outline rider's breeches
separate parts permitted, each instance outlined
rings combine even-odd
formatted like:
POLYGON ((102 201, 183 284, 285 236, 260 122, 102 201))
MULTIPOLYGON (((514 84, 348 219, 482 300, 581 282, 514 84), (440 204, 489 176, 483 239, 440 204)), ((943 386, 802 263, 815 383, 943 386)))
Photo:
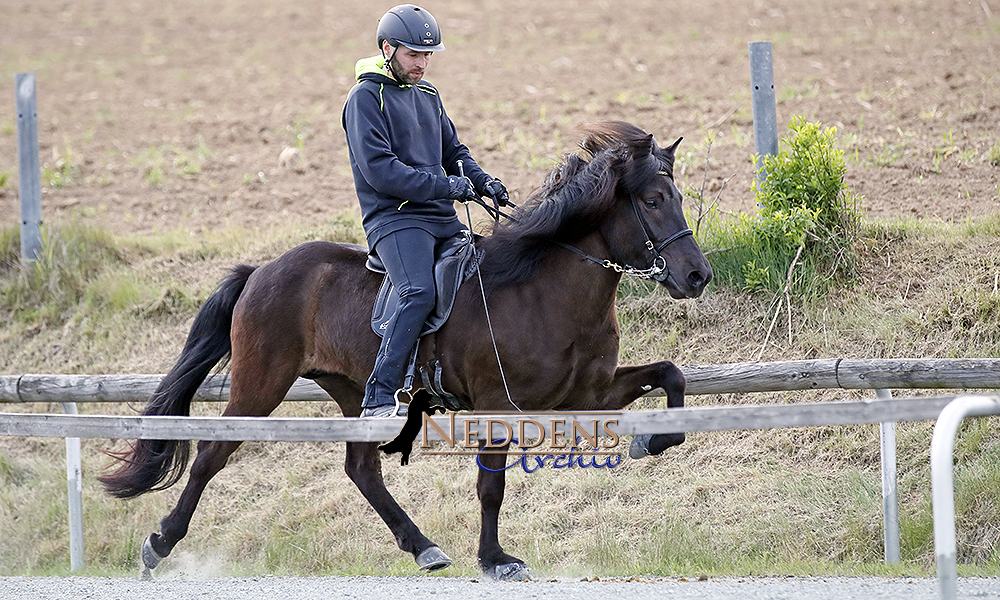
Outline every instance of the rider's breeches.
POLYGON ((395 391, 401 387, 410 356, 417 343, 423 325, 435 306, 436 294, 433 274, 435 247, 439 240, 432 235, 420 228, 408 228, 389 234, 377 243, 375 250, 385 267, 388 276, 400 297, 398 308, 387 324, 372 374, 367 383, 363 407, 392 404, 395 391))

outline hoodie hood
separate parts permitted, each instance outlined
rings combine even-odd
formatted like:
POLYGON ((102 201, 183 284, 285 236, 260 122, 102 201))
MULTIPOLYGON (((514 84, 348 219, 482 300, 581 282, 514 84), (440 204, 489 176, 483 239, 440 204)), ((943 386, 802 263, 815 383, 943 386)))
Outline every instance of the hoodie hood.
POLYGON ((390 75, 386 67, 384 57, 380 56, 374 56, 357 61, 355 68, 355 75, 358 82, 370 80, 380 83, 387 83, 399 85, 398 81, 390 75))

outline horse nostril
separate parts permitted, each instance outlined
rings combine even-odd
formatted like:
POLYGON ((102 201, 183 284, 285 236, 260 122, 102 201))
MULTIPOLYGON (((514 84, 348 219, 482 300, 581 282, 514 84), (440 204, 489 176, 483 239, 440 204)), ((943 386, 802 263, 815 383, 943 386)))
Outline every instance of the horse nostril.
POLYGON ((694 289, 701 289, 706 286, 711 277, 711 275, 707 277, 700 271, 697 270, 690 272, 687 278, 687 282, 690 287, 694 289))

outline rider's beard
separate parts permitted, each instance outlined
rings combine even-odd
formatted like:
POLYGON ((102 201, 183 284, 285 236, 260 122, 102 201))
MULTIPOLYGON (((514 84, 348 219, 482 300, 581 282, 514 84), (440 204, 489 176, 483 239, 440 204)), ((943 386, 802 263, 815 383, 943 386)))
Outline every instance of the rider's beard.
POLYGON ((394 77, 403 84, 410 85, 414 85, 419 82, 422 76, 413 75, 405 72, 402 66, 394 56, 389 59, 389 68, 394 77))

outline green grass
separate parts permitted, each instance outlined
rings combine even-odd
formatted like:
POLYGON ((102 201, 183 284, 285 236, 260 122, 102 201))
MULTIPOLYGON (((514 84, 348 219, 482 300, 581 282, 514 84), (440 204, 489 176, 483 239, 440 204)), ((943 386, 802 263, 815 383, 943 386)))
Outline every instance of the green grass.
MULTIPOLYGON (((625 462, 615 470, 509 472, 500 542, 542 575, 927 575, 934 571, 929 474, 930 424, 900 424, 897 432, 903 565, 883 566, 877 426, 829 427, 695 434, 663 458, 625 462)), ((0 276, 0 317, 11 324, 0 335, 1 372, 164 372, 178 353, 194 312, 227 268, 237 262, 260 263, 307 239, 364 240, 356 219, 341 216, 326 224, 261 231, 230 229, 193 235, 181 230, 141 237, 120 237, 77 223, 47 229, 46 254, 39 270, 23 274, 17 264, 17 229, 0 229, 4 258, 0 276)), ((822 357, 999 356, 1000 342, 994 275, 1000 268, 1000 217, 955 224, 924 221, 864 222, 859 229, 857 279, 794 303, 792 336, 778 330, 765 350, 762 360, 822 357)), ((399 552, 386 528, 343 473, 343 444, 246 444, 210 486, 185 539, 163 569, 204 575, 303 574, 413 574, 413 559, 399 552)), ((634 364, 669 358, 681 364, 706 364, 751 358, 759 349, 770 318, 770 297, 715 285, 698 301, 674 302, 654 283, 625 279, 617 295, 623 363, 634 364)), ((0 575, 51 575, 69 572, 62 439, 2 438, 0 452, 0 575)), ((382 465, 387 485, 423 531, 457 561, 445 574, 474 576, 479 523, 474 464, 468 458, 416 456, 406 468, 391 460, 382 465)), ((997 541, 1000 514, 1000 425, 992 418, 967 423, 956 444, 956 498, 961 574, 1000 575, 997 541)), ((108 440, 83 440, 87 575, 132 575, 138 544, 173 506, 180 487, 125 502, 105 497, 95 479, 110 460, 99 451, 113 447, 108 440)), ((861 393, 830 392, 688 397, 691 406, 844 399, 861 393)), ((282 416, 336 416, 333 403, 290 403, 278 408, 282 416)), ((119 405, 81 405, 84 414, 128 414, 131 408, 119 405)), ((219 404, 198 404, 195 414, 218 415, 219 404)), ((663 399, 638 400, 637 408, 662 407, 663 399)), ((3 410, 52 411, 45 405, 26 405, 3 410)))
POLYGON ((1000 166, 1000 140, 988 149, 987 158, 988 162, 993 166, 1000 166))
POLYGON ((70 187, 78 177, 81 169, 74 159, 74 155, 67 140, 64 145, 64 151, 54 158, 51 164, 47 162, 42 165, 41 175, 43 180, 49 188, 61 188, 70 187))
POLYGON ((122 265, 124 260, 111 235, 104 231, 78 222, 62 228, 42 227, 43 245, 40 258, 25 269, 19 266, 20 244, 19 230, 13 227, 5 229, 0 237, 0 271, 4 275, 3 294, 0 304, 14 319, 36 321, 59 320, 65 312, 78 304, 92 285, 92 279, 103 269, 122 265))

